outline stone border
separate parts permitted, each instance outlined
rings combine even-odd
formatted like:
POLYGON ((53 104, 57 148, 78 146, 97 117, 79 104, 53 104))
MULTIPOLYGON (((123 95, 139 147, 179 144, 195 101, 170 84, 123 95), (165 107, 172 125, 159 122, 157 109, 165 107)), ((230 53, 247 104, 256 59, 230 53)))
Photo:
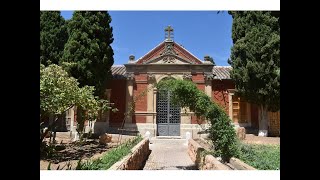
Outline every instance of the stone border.
POLYGON ((144 138, 144 139, 131 149, 131 153, 123 158, 123 159, 117 162, 108 169, 109 170, 138 170, 142 168, 141 166, 143 165, 145 161, 148 157, 150 153, 149 146, 149 140, 148 138, 144 138))
POLYGON ((234 157, 230 159, 229 166, 226 165, 222 163, 214 157, 211 155, 206 155, 203 157, 202 155, 205 150, 205 148, 203 147, 193 139, 189 139, 188 144, 188 153, 191 159, 196 165, 199 170, 256 170, 256 169, 240 160, 234 157), (231 165, 233 167, 228 167, 231 165))
POLYGON ((201 157, 202 151, 203 153, 205 149, 199 144, 195 141, 193 139, 189 139, 188 142, 188 153, 191 159, 195 164, 198 168, 200 166, 201 162, 201 157))
POLYGON ((239 159, 232 157, 234 158, 231 158, 229 163, 237 170, 256 170, 256 169, 249 165, 245 163, 239 159))
POLYGON ((204 162, 200 168, 198 169, 203 170, 232 170, 231 168, 217 160, 214 156, 210 155, 206 155, 204 158, 204 162))

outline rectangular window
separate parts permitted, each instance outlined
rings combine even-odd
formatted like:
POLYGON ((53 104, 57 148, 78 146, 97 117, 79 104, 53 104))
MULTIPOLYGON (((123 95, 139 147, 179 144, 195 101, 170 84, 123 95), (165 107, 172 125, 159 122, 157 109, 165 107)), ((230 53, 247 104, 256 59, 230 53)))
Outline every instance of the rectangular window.
POLYGON ((232 101, 233 105, 232 103, 233 107, 232 105, 233 115, 233 122, 239 122, 240 114, 240 98, 236 96, 232 96, 232 101))
POLYGON ((240 116, 239 123, 248 123, 248 119, 247 102, 246 102, 242 99, 241 98, 240 105, 240 116))

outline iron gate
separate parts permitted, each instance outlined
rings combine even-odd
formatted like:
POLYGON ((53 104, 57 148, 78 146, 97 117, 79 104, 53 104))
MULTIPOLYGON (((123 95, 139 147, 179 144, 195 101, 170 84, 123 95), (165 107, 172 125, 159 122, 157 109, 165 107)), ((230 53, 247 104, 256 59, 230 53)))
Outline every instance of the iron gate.
POLYGON ((171 93, 168 91, 162 90, 157 93, 157 135, 160 136, 180 136, 180 107, 176 106, 174 106, 171 102, 170 104, 170 99, 171 93))

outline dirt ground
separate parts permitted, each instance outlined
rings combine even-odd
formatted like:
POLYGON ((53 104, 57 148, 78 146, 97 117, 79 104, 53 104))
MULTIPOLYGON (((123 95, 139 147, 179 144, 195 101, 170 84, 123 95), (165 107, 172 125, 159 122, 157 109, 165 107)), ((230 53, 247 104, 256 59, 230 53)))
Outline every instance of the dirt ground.
MULTIPOLYGON (((242 142, 250 144, 257 144, 274 145, 280 145, 280 137, 264 137, 258 136, 254 134, 246 134, 246 139, 244 140, 242 140, 242 142)), ((202 141, 204 140, 196 139, 195 139, 201 146, 205 148, 210 149, 212 148, 212 144, 210 140, 205 140, 205 142, 202 141)))
MULTIPOLYGON (((121 143, 118 143, 119 135, 117 134, 112 134, 112 142, 107 144, 108 145, 103 145, 99 144, 99 139, 88 139, 85 143, 80 145, 76 142, 73 142, 73 138, 71 137, 69 132, 58 132, 56 138, 57 144, 60 144, 66 147, 64 149, 56 152, 54 157, 48 158, 44 158, 40 159, 40 170, 46 170, 51 161, 51 169, 53 170, 57 169, 57 167, 61 168, 65 169, 68 167, 64 165, 66 165, 69 161, 73 168, 75 168, 77 163, 79 159, 87 160, 88 159, 95 159, 101 157, 105 153, 109 151, 118 145, 132 138, 135 136, 122 135, 121 143)), ((46 139, 47 141, 50 139, 46 139)))
POLYGON ((243 142, 251 144, 267 144, 276 145, 280 145, 280 137, 263 137, 252 134, 246 134, 246 138, 243 142))

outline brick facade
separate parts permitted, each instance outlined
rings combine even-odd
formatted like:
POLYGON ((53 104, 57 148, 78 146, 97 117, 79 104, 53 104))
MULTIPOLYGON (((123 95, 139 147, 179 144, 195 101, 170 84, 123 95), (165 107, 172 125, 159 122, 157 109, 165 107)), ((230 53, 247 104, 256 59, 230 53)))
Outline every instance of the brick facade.
POLYGON ((234 83, 230 80, 213 80, 212 83, 212 94, 211 96, 213 101, 215 102, 223 108, 228 115, 229 113, 229 99, 227 90, 230 89, 234 89, 234 83))
POLYGON ((120 127, 122 122, 123 122, 125 116, 124 116, 126 105, 126 79, 114 79, 110 81, 108 89, 109 87, 111 90, 110 102, 115 104, 113 106, 119 110, 120 111, 114 112, 110 112, 109 125, 109 126, 114 127, 120 127))
POLYGON ((147 81, 147 74, 137 74, 139 75, 135 75, 135 81, 133 87, 133 97, 135 100, 135 110, 136 114, 132 116, 132 123, 146 123, 146 116, 137 114, 140 112, 146 112, 147 110, 147 90, 148 86, 147 81))
MULTIPOLYGON (((257 128, 259 127, 258 116, 258 106, 248 103, 245 99, 236 96, 234 83, 230 77, 231 66, 215 66, 207 60, 200 60, 179 44, 170 39, 166 39, 150 51, 145 55, 135 61, 134 56, 130 56, 128 63, 123 65, 116 65, 111 67, 111 71, 114 79, 110 81, 107 88, 111 89, 110 94, 110 100, 119 111, 117 112, 110 112, 108 116, 102 118, 97 124, 102 130, 111 127, 120 127, 125 117, 124 113, 128 110, 128 103, 133 100, 135 103, 133 115, 126 122, 127 127, 132 128, 136 128, 142 134, 148 131, 155 136, 157 132, 157 114, 156 110, 157 94, 157 89, 154 88, 148 91, 148 87, 152 87, 153 82, 159 82, 164 78, 185 79, 189 79, 196 84, 197 88, 205 93, 229 115, 235 125, 257 128)), ((198 121, 196 116, 192 115, 192 112, 187 112, 180 117, 180 135, 183 136, 182 133, 191 132, 195 135, 199 130, 197 124, 205 121, 198 121)), ((275 135, 279 134, 280 122, 280 115, 276 113, 271 113, 269 125, 270 134, 275 135)), ((173 114, 168 113, 169 116, 173 114)))

